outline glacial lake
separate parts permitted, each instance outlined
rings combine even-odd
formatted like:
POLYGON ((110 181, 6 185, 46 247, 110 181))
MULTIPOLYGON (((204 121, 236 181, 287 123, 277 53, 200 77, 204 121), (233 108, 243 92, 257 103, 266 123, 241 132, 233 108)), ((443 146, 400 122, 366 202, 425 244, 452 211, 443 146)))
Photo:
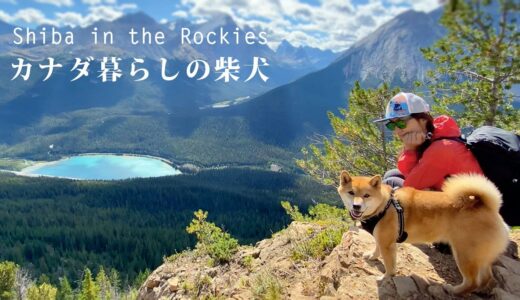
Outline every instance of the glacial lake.
POLYGON ((175 175, 181 174, 181 172, 162 160, 155 158, 138 156, 120 155, 82 155, 63 159, 58 161, 38 164, 24 169, 20 172, 22 175, 37 176, 46 176, 90 180, 117 180, 133 178, 142 178, 175 175))

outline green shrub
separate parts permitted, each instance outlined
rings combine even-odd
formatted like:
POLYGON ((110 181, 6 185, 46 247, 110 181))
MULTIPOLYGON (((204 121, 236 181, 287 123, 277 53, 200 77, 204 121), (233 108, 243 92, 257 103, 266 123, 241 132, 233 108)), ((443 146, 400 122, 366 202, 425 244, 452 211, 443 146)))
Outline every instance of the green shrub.
POLYGON ((238 241, 225 232, 214 224, 206 221, 208 213, 200 210, 194 213, 195 217, 186 229, 188 233, 196 235, 197 241, 196 249, 203 253, 209 255, 212 260, 213 265, 228 263, 238 248, 238 241))
POLYGON ((302 221, 318 223, 322 224, 326 223, 330 223, 341 222, 346 223, 350 222, 347 210, 331 205, 320 203, 314 206, 309 207, 308 211, 309 213, 308 215, 304 215, 300 212, 298 207, 296 205, 292 206, 288 201, 282 201, 281 204, 285 211, 290 216, 293 221, 302 221))
POLYGON ((258 274, 254 279, 251 287, 254 299, 265 300, 278 300, 283 298, 283 286, 277 276, 271 272, 265 271, 258 274))
POLYGON ((36 285, 34 284, 29 287, 27 291, 27 300, 55 300, 57 295, 57 288, 47 283, 43 283, 40 285, 36 285))
POLYGON ((298 206, 294 205, 293 207, 288 201, 283 201, 282 200, 281 205, 289 216, 290 216, 293 221, 305 221, 305 218, 299 210, 298 206))
POLYGON ((344 232, 348 230, 348 226, 337 225, 339 226, 332 226, 316 233, 312 233, 312 237, 301 242, 296 243, 292 250, 291 257, 292 259, 297 261, 302 260, 306 260, 312 258, 322 259, 332 251, 341 241, 344 232))
POLYGON ((250 255, 248 255, 244 257, 243 258, 241 263, 248 271, 252 271, 253 267, 254 258, 250 255))
POLYGON ((12 262, 0 262, 0 300, 9 300, 14 299, 15 294, 14 289, 15 281, 16 277, 16 273, 18 269, 18 265, 12 262))
POLYGON ((296 242, 292 250, 291 256, 293 260, 306 260, 312 258, 322 259, 327 255, 340 243, 343 233, 347 231, 350 225, 347 210, 326 204, 321 203, 310 207, 308 216, 301 214, 297 206, 293 206, 288 202, 282 202, 282 206, 290 217, 296 221, 303 221, 310 222, 325 226, 325 229, 313 230, 309 232, 309 237, 302 241, 296 242))

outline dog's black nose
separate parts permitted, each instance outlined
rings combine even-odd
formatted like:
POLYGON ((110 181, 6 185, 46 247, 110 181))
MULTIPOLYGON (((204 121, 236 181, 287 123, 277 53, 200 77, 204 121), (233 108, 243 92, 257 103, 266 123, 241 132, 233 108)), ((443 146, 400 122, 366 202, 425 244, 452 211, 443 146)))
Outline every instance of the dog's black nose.
POLYGON ((361 209, 361 205, 357 204, 354 204, 353 207, 354 210, 360 210, 361 209))

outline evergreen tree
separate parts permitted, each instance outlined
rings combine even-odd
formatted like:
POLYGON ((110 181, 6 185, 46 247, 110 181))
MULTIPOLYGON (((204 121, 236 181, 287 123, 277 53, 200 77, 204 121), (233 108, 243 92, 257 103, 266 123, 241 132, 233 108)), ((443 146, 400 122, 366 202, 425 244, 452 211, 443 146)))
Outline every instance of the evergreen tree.
POLYGON ((110 272, 109 278, 110 284, 112 288, 112 296, 115 300, 116 299, 119 297, 121 285, 121 281, 119 273, 116 269, 112 268, 110 272))
POLYGON ((105 271, 102 265, 96 277, 96 283, 99 287, 100 291, 99 295, 102 300, 108 300, 112 299, 112 287, 109 279, 105 272, 105 271))
POLYGON ((144 283, 151 273, 150 268, 149 270, 148 268, 143 271, 139 272, 139 273, 134 282, 133 286, 138 289, 140 288, 143 283, 144 283))
POLYGON ((57 295, 57 299, 60 300, 73 300, 74 298, 73 290, 72 289, 68 280, 66 276, 60 280, 60 287, 57 295))
POLYGON ((50 284, 50 278, 45 274, 41 274, 37 281, 39 285, 40 284, 46 283, 50 284))
POLYGON ((348 109, 340 109, 341 117, 329 112, 328 115, 335 134, 332 138, 322 138, 323 148, 317 142, 303 149, 304 158, 296 163, 313 177, 325 184, 332 185, 339 185, 338 179, 341 170, 346 169, 352 174, 367 175, 381 174, 394 167, 398 147, 390 132, 384 129, 382 125, 373 123, 373 120, 384 116, 387 103, 399 90, 390 88, 386 83, 375 89, 363 89, 357 81, 350 93, 348 109))
POLYGON ((517 129, 520 125, 520 111, 513 107, 514 95, 510 90, 513 85, 520 83, 520 34, 517 27, 520 8, 520 2, 513 0, 499 0, 498 3, 488 0, 451 0, 445 9, 440 23, 447 29, 447 34, 437 42, 433 47, 422 49, 425 58, 435 64, 436 68, 428 74, 431 79, 430 88, 434 99, 439 106, 436 110, 455 115, 462 126, 496 125, 506 129, 517 129))
POLYGON ((0 262, 0 300, 10 300, 14 298, 15 294, 15 285, 16 273, 19 267, 15 263, 11 262, 0 262))
POLYGON ((101 300, 99 296, 99 288, 97 284, 95 282, 92 277, 92 274, 89 268, 85 268, 84 274, 81 286, 81 290, 79 296, 79 300, 101 300))
POLYGON ((43 283, 39 285, 34 284, 30 286, 27 292, 27 300, 55 300, 57 295, 57 289, 53 286, 47 283, 43 283))
POLYGON ((208 212, 200 210, 194 212, 195 217, 186 229, 187 232, 196 236, 197 240, 196 249, 202 253, 208 255, 211 259, 211 264, 215 265, 222 264, 229 262, 231 258, 238 248, 238 240, 234 239, 230 234, 224 231, 213 223, 207 221, 208 212))

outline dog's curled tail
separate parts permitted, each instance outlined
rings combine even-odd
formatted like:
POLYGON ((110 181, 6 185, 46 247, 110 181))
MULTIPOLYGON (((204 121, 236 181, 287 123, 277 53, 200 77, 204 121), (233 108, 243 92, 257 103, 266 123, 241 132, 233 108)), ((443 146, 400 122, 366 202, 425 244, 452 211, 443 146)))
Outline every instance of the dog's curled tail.
POLYGON ((458 175, 454 175, 446 180, 442 188, 443 192, 447 193, 455 202, 455 206, 460 208, 464 207, 468 208, 472 207, 476 207, 481 204, 493 211, 498 212, 502 203, 502 195, 496 186, 488 179, 484 176, 479 174, 462 174, 458 175))

